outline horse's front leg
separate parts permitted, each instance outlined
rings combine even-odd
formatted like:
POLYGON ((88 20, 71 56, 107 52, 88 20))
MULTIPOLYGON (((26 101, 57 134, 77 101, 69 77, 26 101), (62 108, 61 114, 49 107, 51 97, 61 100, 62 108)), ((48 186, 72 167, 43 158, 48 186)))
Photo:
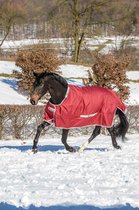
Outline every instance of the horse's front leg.
POLYGON ((46 126, 50 125, 50 124, 44 121, 37 127, 37 131, 35 137, 33 141, 32 152, 35 153, 37 152, 37 146, 39 139, 40 135, 42 131, 46 126))
POLYGON ((72 152, 76 152, 76 150, 72 147, 67 144, 67 138, 69 131, 69 129, 63 129, 62 132, 62 139, 61 140, 65 147, 67 151, 72 152))

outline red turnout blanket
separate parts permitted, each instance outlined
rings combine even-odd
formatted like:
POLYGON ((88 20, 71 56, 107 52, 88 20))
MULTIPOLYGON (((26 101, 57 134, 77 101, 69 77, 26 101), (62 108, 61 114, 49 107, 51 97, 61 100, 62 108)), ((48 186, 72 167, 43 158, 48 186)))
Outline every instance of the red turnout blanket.
POLYGON ((112 91, 109 89, 101 87, 96 86, 90 87, 80 87, 72 85, 69 85, 68 88, 67 93, 63 101, 59 105, 55 105, 53 104, 49 101, 45 107, 44 120, 48 122, 49 123, 54 123, 56 127, 61 128, 73 128, 86 126, 93 125, 98 125, 106 127, 111 127, 113 124, 115 113, 118 107, 121 111, 125 112, 126 107, 121 100, 114 91, 112 91))

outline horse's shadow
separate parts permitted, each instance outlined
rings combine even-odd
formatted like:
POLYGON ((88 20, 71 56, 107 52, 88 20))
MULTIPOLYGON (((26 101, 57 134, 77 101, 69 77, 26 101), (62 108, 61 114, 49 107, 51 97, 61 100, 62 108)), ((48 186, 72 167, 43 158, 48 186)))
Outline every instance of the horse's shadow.
MULTIPOLYGON (((45 152, 49 151, 54 152, 62 150, 64 150, 64 146, 56 145, 44 145, 42 146, 38 146, 38 150, 41 152, 45 152)), ((6 148, 9 149, 16 149, 22 151, 20 152, 24 152, 27 151, 32 150, 32 146, 30 145, 22 145, 20 146, 0 146, 0 149, 6 148)))
MULTIPOLYGON (((41 206, 42 207, 37 207, 33 205, 31 205, 27 208, 26 209, 31 210, 139 210, 139 208, 133 207, 129 204, 116 206, 113 206, 101 208, 95 206, 89 205, 79 205, 75 204, 74 206, 74 204, 69 206, 58 205, 45 207, 41 206)), ((3 210, 26 210, 24 209, 26 208, 18 207, 5 203, 0 203, 0 209, 3 210)))
MULTIPOLYGON (((65 151, 65 150, 64 146, 60 145, 39 145, 38 147, 38 151, 43 152, 58 152, 65 151)), ((30 145, 22 145, 20 146, 0 146, 0 149, 5 149, 3 148, 10 149, 16 149, 22 151, 20 152, 24 152, 32 150, 32 146, 30 145)), ((86 148, 85 151, 93 151, 104 152, 108 151, 108 148, 86 148)), ((77 147, 73 147, 76 149, 77 152, 79 149, 79 147, 75 146, 77 147)))

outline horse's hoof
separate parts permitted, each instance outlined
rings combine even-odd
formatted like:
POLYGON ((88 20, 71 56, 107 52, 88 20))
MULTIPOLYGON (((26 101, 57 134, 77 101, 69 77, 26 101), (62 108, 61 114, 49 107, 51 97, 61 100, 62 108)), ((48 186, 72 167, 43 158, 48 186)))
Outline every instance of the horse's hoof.
POLYGON ((72 153, 76 152, 76 148, 75 150, 72 146, 70 149, 69 147, 69 152, 73 152, 72 153))
POLYGON ((38 151, 37 149, 32 149, 32 151, 35 155, 38 151))
POLYGON ((119 149, 120 149, 122 148, 118 145, 114 148, 119 149))

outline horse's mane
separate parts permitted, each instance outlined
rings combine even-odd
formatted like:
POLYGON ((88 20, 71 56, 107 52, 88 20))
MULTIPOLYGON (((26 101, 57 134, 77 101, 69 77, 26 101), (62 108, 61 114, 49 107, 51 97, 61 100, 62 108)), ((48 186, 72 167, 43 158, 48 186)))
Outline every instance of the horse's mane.
POLYGON ((58 74, 54 73, 50 72, 52 73, 46 73, 46 76, 53 76, 51 77, 57 80, 57 81, 61 83, 64 87, 67 87, 68 85, 67 81, 61 76, 58 74))

